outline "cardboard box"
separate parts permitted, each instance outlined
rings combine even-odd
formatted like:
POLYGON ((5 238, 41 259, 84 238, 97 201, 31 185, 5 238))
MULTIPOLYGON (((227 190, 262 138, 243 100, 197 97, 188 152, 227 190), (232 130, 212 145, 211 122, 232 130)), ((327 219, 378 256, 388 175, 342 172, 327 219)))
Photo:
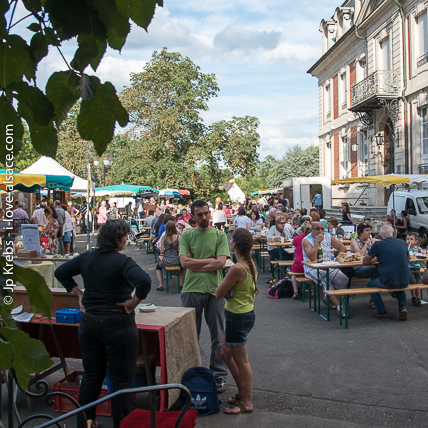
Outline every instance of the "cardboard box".
MULTIPOLYGON (((53 385, 53 392, 62 392, 68 394, 77 401, 79 401, 79 392, 80 386, 77 377, 83 375, 83 372, 79 371, 75 371, 69 375, 53 385)), ((76 407, 71 401, 64 397, 60 396, 54 396, 54 411, 65 413, 69 412, 75 409, 76 407)), ((111 405, 111 401, 108 401, 96 407, 96 415, 101 416, 112 416, 111 405)), ((109 395, 106 385, 103 385, 99 398, 109 395)))
POLYGON ((79 309, 69 308, 65 308, 56 311, 56 322, 59 323, 76 323, 80 322, 81 316, 81 310, 79 309))
POLYGON ((35 258, 37 257, 37 253, 36 250, 19 249, 16 254, 17 257, 30 258, 35 258))

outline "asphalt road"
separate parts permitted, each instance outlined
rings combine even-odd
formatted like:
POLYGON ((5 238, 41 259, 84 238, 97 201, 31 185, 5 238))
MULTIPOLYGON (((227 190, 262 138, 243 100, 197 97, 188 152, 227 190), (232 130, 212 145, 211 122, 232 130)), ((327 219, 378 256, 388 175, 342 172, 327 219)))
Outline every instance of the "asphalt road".
MULTIPOLYGON (((248 345, 249 357, 254 373, 254 413, 232 416, 221 413, 198 419, 197 427, 214 427, 226 425, 230 428, 246 426, 251 427, 316 427, 320 428, 353 427, 428 427, 428 374, 426 368, 428 357, 428 343, 426 336, 428 321, 428 304, 418 308, 408 305, 409 316, 406 322, 398 322, 398 310, 395 300, 388 295, 383 298, 391 317, 390 321, 380 321, 374 318, 374 311, 368 307, 368 296, 358 296, 351 302, 349 330, 340 329, 338 316, 333 312, 331 322, 325 321, 315 313, 309 310, 307 303, 289 299, 271 300, 267 296, 269 274, 260 273, 258 283, 261 292, 255 303, 256 324, 249 336, 248 345)), ((125 253, 134 258, 152 276, 153 285, 147 301, 159 306, 180 306, 180 295, 157 291, 154 257, 132 245, 126 248, 125 253)), ((202 364, 208 366, 210 341, 208 331, 204 323, 200 341, 202 364)), ((233 379, 229 376, 226 392, 219 396, 225 406, 226 399, 237 392, 233 379)), ((18 395, 18 403, 22 416, 27 414, 25 397, 18 395)), ((48 411, 41 399, 35 402, 36 412, 48 411)), ((77 248, 82 252, 85 248, 85 237, 79 234, 77 248)), ((74 360, 69 362, 73 370, 79 368, 81 362, 74 360)), ((61 376, 58 372, 47 379, 52 383, 61 376)), ((101 418, 104 427, 110 426, 108 419, 101 418)), ((3 414, 6 410, 7 403, 3 397, 3 414)))

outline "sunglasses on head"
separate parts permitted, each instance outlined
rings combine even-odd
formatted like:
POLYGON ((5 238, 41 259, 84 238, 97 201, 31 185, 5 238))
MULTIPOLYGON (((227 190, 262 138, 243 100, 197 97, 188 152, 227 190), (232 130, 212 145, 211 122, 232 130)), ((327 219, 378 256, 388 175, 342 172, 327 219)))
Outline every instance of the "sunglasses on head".
POLYGON ((312 230, 318 230, 316 231, 321 230, 325 230, 325 228, 323 227, 314 227, 316 228, 312 228, 312 230))

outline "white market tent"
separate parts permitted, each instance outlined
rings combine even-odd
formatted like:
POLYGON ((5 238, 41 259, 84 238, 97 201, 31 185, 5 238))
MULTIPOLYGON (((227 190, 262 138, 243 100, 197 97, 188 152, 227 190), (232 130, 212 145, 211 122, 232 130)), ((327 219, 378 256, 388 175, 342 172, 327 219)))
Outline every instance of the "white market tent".
POLYGON ((239 187, 236 183, 233 183, 229 190, 226 192, 228 193, 231 200, 241 202, 241 203, 245 201, 245 195, 244 193, 239 187))
MULTIPOLYGON (((73 184, 69 191, 74 192, 87 192, 88 188, 88 181, 72 173, 65 168, 61 165, 55 160, 49 157, 43 156, 29 167, 20 172, 22 173, 29 174, 38 174, 61 175, 65 175, 74 178, 73 184)), ((94 184, 93 187, 94 190, 94 184)))

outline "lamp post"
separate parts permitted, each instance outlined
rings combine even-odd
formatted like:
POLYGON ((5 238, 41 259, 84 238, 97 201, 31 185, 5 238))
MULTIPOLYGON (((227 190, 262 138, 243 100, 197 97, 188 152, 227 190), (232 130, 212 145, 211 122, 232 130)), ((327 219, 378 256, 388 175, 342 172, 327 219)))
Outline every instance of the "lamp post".
MULTIPOLYGON (((112 158, 106 157, 103 160, 103 187, 105 187, 105 176, 107 167, 111 167, 113 163, 111 159, 112 158)), ((94 164, 94 166, 98 167, 100 164, 99 158, 95 157, 93 162, 94 164)))

